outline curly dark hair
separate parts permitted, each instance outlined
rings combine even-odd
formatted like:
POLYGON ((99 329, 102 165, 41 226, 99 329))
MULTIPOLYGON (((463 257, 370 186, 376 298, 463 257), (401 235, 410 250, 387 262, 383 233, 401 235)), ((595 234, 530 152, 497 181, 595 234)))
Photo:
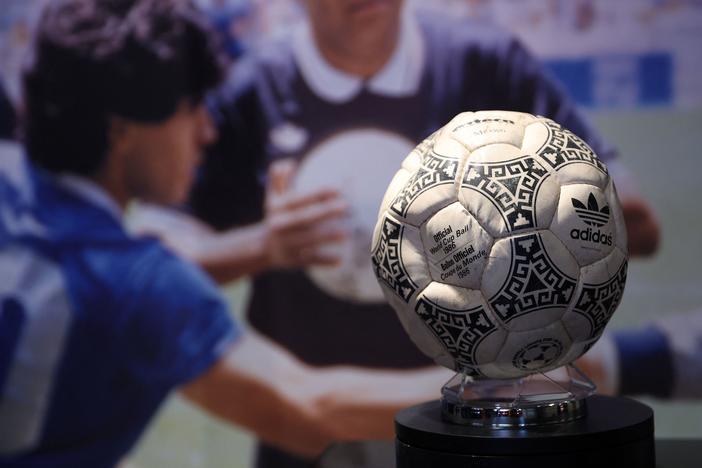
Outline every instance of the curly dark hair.
POLYGON ((32 61, 23 78, 25 106, 24 138, 31 159, 40 166, 52 172, 69 172, 86 175, 93 175, 101 168, 110 145, 108 137, 110 118, 116 116, 140 122, 160 122, 172 115, 183 97, 198 102, 208 90, 223 79, 225 64, 214 42, 214 37, 204 17, 189 0, 53 0, 44 10, 36 32, 32 61))

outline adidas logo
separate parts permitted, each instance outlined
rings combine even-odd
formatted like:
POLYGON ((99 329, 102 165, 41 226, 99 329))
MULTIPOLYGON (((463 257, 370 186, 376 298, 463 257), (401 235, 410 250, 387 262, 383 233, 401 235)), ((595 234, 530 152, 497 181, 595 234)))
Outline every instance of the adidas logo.
POLYGON ((590 193, 587 202, 587 206, 583 203, 575 198, 571 198, 572 203, 579 218, 587 225, 595 227, 602 227, 609 221, 610 215, 610 211, 609 206, 605 205, 600 209, 593 193, 590 193))
POLYGON ((571 230, 570 235, 572 239, 577 239, 595 244, 600 244, 610 246, 613 244, 612 234, 604 232, 598 229, 608 223, 610 216, 610 211, 609 207, 605 205, 600 209, 594 195, 590 192, 587 202, 587 206, 583 203, 575 198, 571 198, 572 203, 579 218, 586 224, 591 227, 581 230, 576 228, 571 230))

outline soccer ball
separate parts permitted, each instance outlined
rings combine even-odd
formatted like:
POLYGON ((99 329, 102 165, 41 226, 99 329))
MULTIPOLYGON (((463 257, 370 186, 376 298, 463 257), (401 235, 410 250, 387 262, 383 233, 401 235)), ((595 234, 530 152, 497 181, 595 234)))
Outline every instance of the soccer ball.
POLYGON ((475 377, 512 378, 550 370, 568 363, 585 353, 597 340, 620 302, 625 284, 628 255, 625 227, 616 191, 606 167, 580 138, 551 120, 529 114, 500 111, 464 112, 418 145, 405 159, 383 198, 371 248, 374 271, 385 296, 415 344, 439 364, 475 377))

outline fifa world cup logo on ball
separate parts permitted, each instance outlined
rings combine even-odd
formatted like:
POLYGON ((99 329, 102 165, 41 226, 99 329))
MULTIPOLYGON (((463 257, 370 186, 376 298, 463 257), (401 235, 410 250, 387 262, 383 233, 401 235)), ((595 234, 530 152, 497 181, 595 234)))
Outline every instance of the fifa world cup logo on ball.
POLYGON ((551 370, 576 360, 597 341, 622 298, 626 278, 628 254, 624 221, 614 185, 605 166, 583 140, 551 120, 528 114, 502 111, 464 112, 418 145, 405 159, 384 196, 372 241, 372 268, 385 295, 415 344, 439 364, 476 378, 508 379, 551 370))

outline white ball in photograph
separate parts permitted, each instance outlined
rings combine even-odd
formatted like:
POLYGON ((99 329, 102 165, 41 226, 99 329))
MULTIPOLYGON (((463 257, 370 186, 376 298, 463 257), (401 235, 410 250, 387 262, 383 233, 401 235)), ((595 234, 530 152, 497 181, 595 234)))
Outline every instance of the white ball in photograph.
POLYGON ((415 344, 439 364, 478 378, 514 378, 551 370, 575 360, 595 343, 621 300, 626 278, 627 254, 625 228, 614 184, 605 166, 584 141, 548 118, 507 111, 462 112, 408 155, 383 197, 371 248, 374 272, 384 294, 415 344))
POLYGON ((343 242, 329 244, 319 248, 322 253, 339 259, 338 265, 330 266, 314 266, 307 268, 306 272, 314 284, 326 293, 344 301, 362 303, 379 303, 383 301, 383 295, 375 279, 368 254, 379 207, 388 186, 397 173, 397 184, 401 184, 403 175, 409 178, 409 171, 400 168, 413 144, 397 135, 373 129, 360 129, 334 135, 313 148, 300 162, 293 184, 293 191, 301 195, 321 189, 336 189, 348 206, 348 214, 345 218, 329 223, 330 227, 341 228, 347 235, 343 242))

